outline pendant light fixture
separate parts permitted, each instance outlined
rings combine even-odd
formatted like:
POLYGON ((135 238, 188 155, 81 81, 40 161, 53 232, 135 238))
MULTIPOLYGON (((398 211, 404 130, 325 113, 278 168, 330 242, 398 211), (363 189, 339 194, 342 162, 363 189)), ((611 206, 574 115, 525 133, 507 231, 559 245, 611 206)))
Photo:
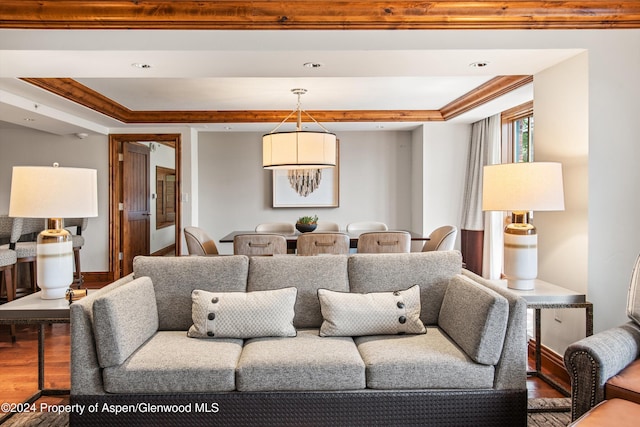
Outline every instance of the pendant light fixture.
POLYGON ((307 93, 307 89, 297 88, 290 91, 298 97, 297 107, 273 130, 267 134, 263 135, 263 168, 268 169, 317 169, 335 167, 336 163, 336 135, 329 131, 301 108, 300 96, 307 93), (321 128, 324 132, 302 131, 302 116, 303 112, 321 128), (297 123, 296 130, 291 132, 276 132, 293 114, 297 114, 297 123))

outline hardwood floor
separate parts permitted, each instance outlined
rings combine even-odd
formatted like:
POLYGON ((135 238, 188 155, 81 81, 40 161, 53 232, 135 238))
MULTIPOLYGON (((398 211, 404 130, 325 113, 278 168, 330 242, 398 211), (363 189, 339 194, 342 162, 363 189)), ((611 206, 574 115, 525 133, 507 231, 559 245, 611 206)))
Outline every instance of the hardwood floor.
MULTIPOLYGON (((33 326, 18 325, 16 329, 16 342, 12 342, 8 326, 0 324, 0 402, 17 403, 23 402, 34 394, 37 390, 37 328, 33 326)), ((69 324, 53 324, 45 327, 45 388, 68 389, 70 385, 70 373, 69 369, 70 351, 69 324)), ((562 394, 538 378, 531 377, 527 381, 529 397, 563 397, 562 394)), ((68 395, 42 397, 36 402, 40 403, 59 404, 68 403, 68 395)), ((0 416, 5 415, 0 411, 0 416)), ((529 360, 530 366, 533 361, 529 360)))

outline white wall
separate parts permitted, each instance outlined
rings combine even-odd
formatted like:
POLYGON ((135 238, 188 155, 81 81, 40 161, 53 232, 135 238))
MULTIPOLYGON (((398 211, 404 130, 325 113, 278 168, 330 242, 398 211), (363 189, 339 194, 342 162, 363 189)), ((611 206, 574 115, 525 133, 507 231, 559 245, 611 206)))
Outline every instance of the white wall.
MULTIPOLYGON (((460 229, 462 208, 463 204, 467 162, 471 137, 471 125, 447 123, 425 123, 424 128, 424 143, 423 162, 424 184, 424 233, 426 234, 443 225, 454 225, 460 229)), ((460 233, 457 235, 456 248, 460 250, 460 233)))
MULTIPOLYGON (((80 252, 82 271, 108 271, 108 142, 106 136, 93 135, 81 140, 74 136, 60 136, 26 128, 5 127, 0 130, 0 214, 7 214, 9 209, 12 166, 49 166, 56 162, 65 167, 78 167, 96 169, 98 180, 98 217, 89 219, 87 229, 83 233, 86 243, 80 252)), ((69 202, 73 203, 73 195, 62 195, 69 198, 69 202)))
MULTIPOLYGON (((534 212, 534 223, 538 230, 539 262, 539 277, 558 285, 583 293, 588 292, 588 218, 589 182, 588 171, 589 149, 589 130, 587 124, 589 120, 588 67, 588 53, 583 53, 534 76, 534 152, 536 161, 553 161, 562 162, 565 200, 565 210, 561 212, 534 212)), ((543 342, 561 354, 570 343, 584 337, 585 332, 585 310, 566 309, 557 311, 551 310, 542 310, 543 342)))
MULTIPOLYGON (((204 229, 217 241, 232 230, 252 230, 260 222, 280 221, 293 223, 299 216, 317 214, 321 220, 337 222, 343 228, 352 221, 375 220, 386 222, 390 228, 411 229, 411 134, 407 132, 384 132, 348 132, 338 133, 340 144, 340 206, 336 208, 272 208, 272 172, 263 170, 261 164, 262 158, 261 133, 199 133, 199 176, 199 226, 204 229)), ((218 244, 221 253, 232 253, 232 244, 218 244)))

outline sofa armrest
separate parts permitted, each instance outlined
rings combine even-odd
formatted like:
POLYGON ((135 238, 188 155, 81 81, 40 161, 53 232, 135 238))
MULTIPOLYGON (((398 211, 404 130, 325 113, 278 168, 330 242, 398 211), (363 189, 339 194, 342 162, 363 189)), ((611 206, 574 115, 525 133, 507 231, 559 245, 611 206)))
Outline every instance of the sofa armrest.
POLYGON ((495 292, 475 282, 469 278, 459 274, 453 277, 450 281, 445 294, 439 315, 438 324, 465 352, 472 359, 477 363, 488 365, 496 365, 499 361, 503 347, 509 311, 507 300, 495 292))
POLYGON ((87 296, 70 305, 71 341, 71 394, 97 395, 105 393, 102 381, 101 369, 98 363, 93 325, 93 303, 95 299, 133 280, 134 276, 130 274, 98 290, 91 290, 87 296))
POLYGON ((640 327, 632 322, 606 330, 573 343, 566 350, 564 356, 564 362, 571 379, 572 407, 572 419, 575 420, 604 399, 604 386, 608 379, 615 375, 640 356, 640 327))
POLYGON ((484 278, 470 271, 463 269, 462 274, 467 277, 484 286, 505 297, 509 305, 509 314, 503 347, 499 362, 496 366, 495 382, 494 387, 498 389, 521 389, 526 388, 527 340, 526 331, 526 316, 527 310, 526 301, 518 295, 504 287, 499 286, 484 278))
POLYGON ((128 283, 96 298, 93 305, 94 318, 93 323, 99 365, 104 368, 120 365, 158 330, 158 313, 153 283, 149 277, 140 277, 128 283))

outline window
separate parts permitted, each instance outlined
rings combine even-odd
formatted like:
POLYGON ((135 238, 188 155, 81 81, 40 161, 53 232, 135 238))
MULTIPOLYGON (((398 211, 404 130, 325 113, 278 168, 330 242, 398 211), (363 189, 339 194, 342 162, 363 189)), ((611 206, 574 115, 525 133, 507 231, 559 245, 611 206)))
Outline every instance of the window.
POLYGON ((533 161, 534 132, 533 101, 512 108, 502 113, 501 117, 502 125, 502 157, 505 162, 529 162, 533 161))

